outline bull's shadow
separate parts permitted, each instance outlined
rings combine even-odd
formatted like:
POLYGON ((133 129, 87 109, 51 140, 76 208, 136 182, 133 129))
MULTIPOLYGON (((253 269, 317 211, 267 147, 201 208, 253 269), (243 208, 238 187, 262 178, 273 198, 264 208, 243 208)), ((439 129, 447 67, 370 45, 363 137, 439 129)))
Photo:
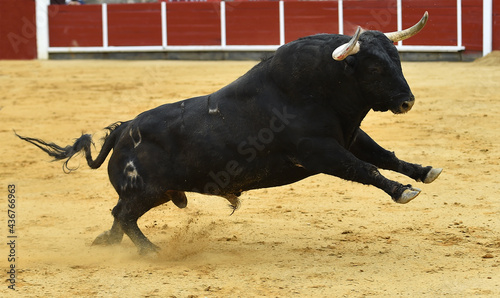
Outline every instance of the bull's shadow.
POLYGON ((411 37, 423 29, 428 17, 426 12, 423 18, 414 26, 406 30, 386 34, 376 31, 363 31, 359 28, 354 36, 324 34, 305 37, 281 46, 271 57, 262 61, 233 83, 211 94, 164 105, 142 113, 132 120, 116 123, 106 128, 109 132, 97 157, 93 159, 91 155, 91 135, 83 135, 72 145, 63 147, 34 138, 18 137, 37 146, 57 160, 65 160, 64 167, 77 152, 84 151, 89 167, 98 169, 113 149, 108 166, 109 178, 119 197, 118 203, 112 210, 114 221, 110 230, 99 235, 93 243, 97 245, 108 245, 120 243, 124 234, 128 235, 142 253, 155 251, 159 248, 149 241, 137 226, 137 219, 151 209, 170 200, 181 209, 187 206, 186 191, 222 196, 228 200, 235 211, 239 205, 239 197, 243 191, 289 184, 321 172, 345 179, 375 186, 385 191, 396 203, 407 203, 420 193, 419 189, 390 180, 381 175, 378 168, 396 171, 423 183, 430 183, 437 178, 442 170, 399 160, 394 153, 383 149, 359 127, 369 110, 390 111, 398 114, 408 112, 415 103, 415 99, 403 75, 400 60, 394 42, 411 37))

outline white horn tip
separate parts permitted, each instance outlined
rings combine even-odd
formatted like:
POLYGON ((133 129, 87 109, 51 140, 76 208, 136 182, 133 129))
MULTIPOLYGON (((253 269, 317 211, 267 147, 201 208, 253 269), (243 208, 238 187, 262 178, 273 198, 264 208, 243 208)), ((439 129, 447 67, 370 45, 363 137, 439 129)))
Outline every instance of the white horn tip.
POLYGON ((423 14, 422 20, 426 23, 428 19, 429 16, 428 11, 425 11, 424 16, 423 14))
POLYGON ((417 34, 426 24, 428 20, 429 13, 426 10, 420 21, 411 27, 407 29, 399 31, 389 33, 385 33, 385 34, 391 41, 396 42, 404 40, 413 36, 417 34))

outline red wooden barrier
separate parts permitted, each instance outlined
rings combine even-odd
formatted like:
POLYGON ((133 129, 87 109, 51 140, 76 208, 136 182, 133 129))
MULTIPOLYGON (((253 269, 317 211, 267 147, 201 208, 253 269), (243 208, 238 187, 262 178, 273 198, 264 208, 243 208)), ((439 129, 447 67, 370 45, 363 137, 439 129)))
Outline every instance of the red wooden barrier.
POLYGON ((150 46, 154 45, 161 46, 162 42, 161 15, 161 7, 160 3, 140 3, 135 5, 121 4, 111 4, 107 6, 108 14, 108 46, 150 46))
POLYGON ((436 2, 433 0, 421 0, 417 1, 413 0, 403 0, 402 2, 403 28, 407 28, 415 24, 422 16, 423 12, 428 11, 430 16, 426 27, 418 34, 410 39, 404 41, 403 45, 436 45, 453 46, 457 45, 457 15, 456 0, 443 0, 439 1, 439 6, 436 6, 436 2))
POLYGON ((88 5, 74 6, 50 5, 49 10, 58 11, 51 15, 49 12, 49 35, 51 47, 73 47, 77 46, 81 47, 90 46, 102 46, 103 37, 102 32, 102 11, 100 5, 88 5))
POLYGON ((257 1, 253 2, 226 2, 226 33, 227 45, 278 45, 280 42, 279 19, 279 2, 257 1))
POLYGON ((500 50, 500 3, 497 1, 493 1, 493 50, 500 50))
POLYGON ((37 57, 35 8, 35 2, 30 0, 0 0, 0 59, 34 59, 37 57))
MULTIPOLYGON (((226 13, 226 45, 280 45, 279 1, 225 1, 226 13)), ((220 1, 216 0, 207 2, 167 2, 167 46, 221 45, 220 1)), ((161 17, 161 3, 150 3, 148 4, 108 4, 108 46, 162 46, 161 17)), ((102 46, 102 14, 100 5, 85 5, 81 6, 59 6, 56 13, 50 14, 51 6, 49 10, 49 31, 51 47, 74 47, 102 46)), ((402 0, 403 27, 407 28, 419 20, 425 10, 429 10, 430 18, 425 30, 411 39, 404 41, 404 45, 456 46, 458 41, 456 0, 442 0, 438 3, 432 0, 402 0)), ((284 5, 285 42, 289 42, 303 36, 320 33, 337 33, 339 29, 338 18, 338 1, 307 1, 285 0, 284 5)), ((397 0, 343 0, 344 34, 352 34, 358 25, 364 28, 388 32, 397 30, 397 0)), ((482 51, 482 0, 462 0, 462 43, 468 51, 482 51)), ((500 49, 500 4, 494 0, 493 31, 493 49, 500 49)), ((11 3, 15 0, 0 0, 0 3, 11 3)), ((31 2, 27 0, 19 0, 23 2, 31 2)))
POLYGON ((167 33, 168 45, 221 45, 220 8, 220 2, 205 3, 201 2, 197 3, 185 2, 169 2, 167 5, 167 33))
POLYGON ((339 29, 338 26, 338 1, 288 1, 284 4, 285 22, 285 42, 289 42, 298 38, 319 33, 337 33, 339 29))
POLYGON ((482 16, 483 12, 482 7, 482 1, 474 0, 462 0, 462 35, 463 43, 466 47, 466 50, 475 51, 482 51, 482 41, 483 21, 482 16))
MULTIPOLYGON (((397 30, 397 1, 395 0, 386 1, 368 0, 351 0, 347 1, 344 1, 343 5, 344 9, 344 33, 350 35, 354 34, 355 30, 360 26, 365 29, 382 31, 383 32, 391 32, 397 30)), ((425 9, 420 12, 420 17, 425 11, 425 9)))

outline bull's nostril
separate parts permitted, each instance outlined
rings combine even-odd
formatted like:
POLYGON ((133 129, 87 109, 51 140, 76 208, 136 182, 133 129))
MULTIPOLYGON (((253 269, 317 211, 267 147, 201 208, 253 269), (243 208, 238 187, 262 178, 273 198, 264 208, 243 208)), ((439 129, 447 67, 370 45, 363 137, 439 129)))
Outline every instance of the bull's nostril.
POLYGON ((413 99, 412 101, 406 101, 401 104, 400 108, 402 112, 406 112, 410 110, 411 110, 412 107, 414 103, 413 99))

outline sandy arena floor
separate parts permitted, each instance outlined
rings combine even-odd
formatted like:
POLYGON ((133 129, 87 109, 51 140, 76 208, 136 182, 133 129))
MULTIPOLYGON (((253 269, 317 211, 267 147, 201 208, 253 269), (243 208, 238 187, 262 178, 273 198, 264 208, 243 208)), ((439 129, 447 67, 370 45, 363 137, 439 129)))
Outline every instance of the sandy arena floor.
MULTIPOLYGON (((403 63, 404 72, 418 102, 407 115, 371 112, 361 126, 379 143, 405 160, 444 168, 442 175, 433 184, 423 185, 399 174, 383 171, 387 177, 422 188, 422 195, 407 205, 395 204, 382 190, 324 175, 313 176, 296 184, 244 193, 241 209, 231 216, 225 199, 188 193, 189 206, 182 210, 169 203, 152 210, 140 219, 139 226, 151 240, 163 249, 158 256, 140 257, 130 239, 115 247, 95 247, 90 245, 97 235, 111 227, 111 210, 118 199, 108 180, 106 166, 90 171, 82 157, 73 159, 73 166, 80 165, 78 170, 68 175, 63 173, 60 161, 52 163, 46 154, 15 137, 14 132, 66 145, 83 132, 94 133, 95 141, 104 135, 102 128, 118 120, 128 120, 143 111, 164 103, 213 92, 246 72, 255 62, 117 61, 0 61, 0 132, 2 154, 0 177, 3 198, 0 208, 2 242, 8 242, 7 186, 14 183, 16 188, 16 294, 33 297, 62 297, 91 295, 125 297, 236 297, 273 296, 285 297, 442 296, 500 296, 500 55, 496 53, 473 63, 403 63)), ((0 296, 8 293, 9 247, 4 244, 0 250, 2 286, 0 296)))

